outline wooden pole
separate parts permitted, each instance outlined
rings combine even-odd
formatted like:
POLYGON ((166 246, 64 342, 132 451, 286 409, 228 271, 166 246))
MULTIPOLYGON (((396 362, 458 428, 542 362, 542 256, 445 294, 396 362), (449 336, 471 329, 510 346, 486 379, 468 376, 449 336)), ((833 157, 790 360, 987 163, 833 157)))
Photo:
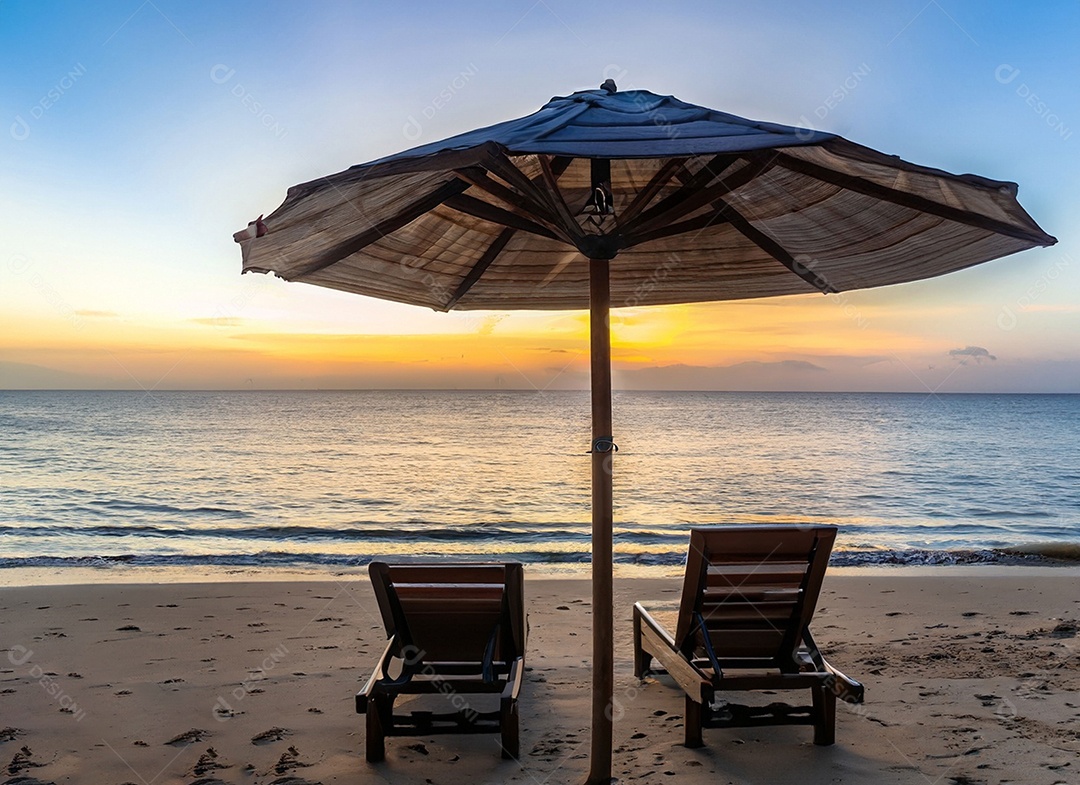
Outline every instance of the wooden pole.
POLYGON ((592 434, 592 574, 593 664, 592 725, 590 772, 585 785, 609 785, 612 769, 613 729, 612 704, 614 685, 612 553, 613 529, 612 469, 613 460, 609 304, 610 306, 609 260, 591 259, 590 264, 590 310, 592 434))

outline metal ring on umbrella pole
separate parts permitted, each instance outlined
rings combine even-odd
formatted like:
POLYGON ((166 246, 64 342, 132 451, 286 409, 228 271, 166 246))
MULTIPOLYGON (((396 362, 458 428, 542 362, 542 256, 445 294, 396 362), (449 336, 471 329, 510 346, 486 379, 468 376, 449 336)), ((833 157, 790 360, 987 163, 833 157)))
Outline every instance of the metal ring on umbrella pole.
POLYGON ((590 453, 601 453, 618 452, 619 448, 614 442, 613 437, 607 436, 609 437, 599 437, 594 440, 590 453))

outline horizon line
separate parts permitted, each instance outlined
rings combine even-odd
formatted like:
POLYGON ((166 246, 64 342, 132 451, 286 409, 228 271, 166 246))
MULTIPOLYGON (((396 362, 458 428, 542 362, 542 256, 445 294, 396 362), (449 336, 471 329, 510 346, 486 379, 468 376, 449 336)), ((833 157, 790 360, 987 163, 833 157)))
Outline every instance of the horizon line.
MULTIPOLYGON (((161 393, 192 392, 268 393, 327 392, 486 392, 543 394, 556 393, 590 393, 589 388, 558 389, 461 387, 457 388, 420 387, 320 388, 311 387, 251 388, 234 387, 210 388, 160 388, 148 390, 140 387, 94 388, 0 388, 0 393, 37 392, 131 392, 151 395, 161 393)), ((613 388, 612 392, 625 393, 715 393, 738 394, 795 394, 818 395, 928 395, 932 396, 951 395, 1080 395, 1080 391, 947 391, 929 390, 921 391, 899 390, 742 390, 720 389, 637 389, 613 388)))

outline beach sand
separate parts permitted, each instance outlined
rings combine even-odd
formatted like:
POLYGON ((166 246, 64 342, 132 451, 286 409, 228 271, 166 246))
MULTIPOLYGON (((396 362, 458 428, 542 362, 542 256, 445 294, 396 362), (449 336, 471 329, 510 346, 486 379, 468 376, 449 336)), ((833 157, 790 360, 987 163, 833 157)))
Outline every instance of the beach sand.
MULTIPOLYGON (((383 647, 383 632, 366 577, 317 582, 203 583, 9 587, 0 590, 0 782, 23 783, 382 783, 574 783, 587 772, 590 633, 589 584, 581 580, 526 580, 530 629, 527 678, 521 705, 522 753, 520 761, 501 761, 495 736, 436 736, 388 739, 386 762, 370 766, 363 758, 363 718, 354 714, 353 699, 383 647)), ((630 606, 636 599, 675 599, 680 580, 617 579, 615 774, 620 782, 750 783, 1080 783, 1080 578, 1075 570, 937 568, 919 571, 857 570, 828 576, 813 629, 830 662, 867 685, 864 707, 839 706, 836 746, 814 747, 808 726, 705 731, 705 749, 682 747, 682 695, 665 676, 639 683, 632 675, 630 606)))

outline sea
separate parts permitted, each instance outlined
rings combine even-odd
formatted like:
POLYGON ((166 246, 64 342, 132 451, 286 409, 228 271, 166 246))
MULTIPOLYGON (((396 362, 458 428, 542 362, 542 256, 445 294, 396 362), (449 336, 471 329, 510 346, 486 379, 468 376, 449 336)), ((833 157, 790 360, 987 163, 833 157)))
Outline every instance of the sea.
MULTIPOLYGON (((228 392, 0 391, 0 582, 19 568, 90 568, 115 575, 134 568, 226 568, 247 574, 284 568, 328 574, 363 568, 372 559, 519 560, 544 573, 585 574, 590 557, 590 406, 586 391, 232 391, 228 392)), ((839 526, 833 565, 1060 563, 1080 561, 1080 395, 617 392, 614 397, 615 562, 619 576, 659 567, 674 572, 684 563, 689 525, 821 521, 839 526)))

